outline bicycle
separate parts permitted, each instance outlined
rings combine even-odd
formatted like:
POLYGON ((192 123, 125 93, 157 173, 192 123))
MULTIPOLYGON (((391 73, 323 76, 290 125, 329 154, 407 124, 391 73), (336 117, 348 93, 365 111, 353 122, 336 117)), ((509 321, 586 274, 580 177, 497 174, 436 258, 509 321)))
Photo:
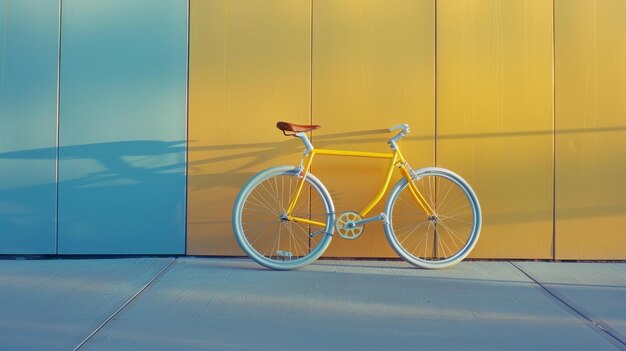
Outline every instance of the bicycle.
POLYGON ((366 223, 382 220, 387 241, 396 253, 406 261, 421 268, 436 269, 449 267, 463 260, 475 246, 479 237, 481 225, 481 209, 476 195, 467 182, 454 172, 442 168, 430 167, 414 170, 409 166, 401 152, 398 142, 409 133, 409 125, 403 124, 389 128, 389 132, 400 131, 387 141, 391 149, 390 153, 321 149, 314 148, 306 133, 321 127, 317 125, 301 125, 285 122, 278 122, 277 127, 286 136, 299 137, 304 144, 305 150, 299 167, 289 166, 278 166, 267 169, 255 175, 244 185, 235 201, 232 216, 232 226, 238 244, 251 259, 270 269, 283 270, 296 269, 311 263, 320 257, 329 245, 335 230, 342 239, 354 240, 361 236, 366 223), (318 155, 373 158, 390 160, 382 186, 373 200, 361 212, 347 211, 337 217, 330 194, 321 181, 310 172, 312 161, 318 155), (398 168, 402 176, 389 193, 382 213, 371 217, 365 217, 380 201, 387 191, 394 168, 398 168))

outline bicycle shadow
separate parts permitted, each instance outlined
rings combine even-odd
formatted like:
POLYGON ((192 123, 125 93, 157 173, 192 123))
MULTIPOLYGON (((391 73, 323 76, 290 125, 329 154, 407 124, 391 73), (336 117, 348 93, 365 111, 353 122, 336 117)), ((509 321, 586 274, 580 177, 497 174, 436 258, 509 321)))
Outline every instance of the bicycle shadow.
MULTIPOLYGON (((185 141, 132 140, 72 145, 11 151, 0 153, 0 161, 4 167, 17 169, 0 190, 0 227, 3 233, 20 233, 31 244, 45 237, 47 251, 55 251, 55 227, 58 220, 59 243, 60 253, 65 247, 71 251, 84 246, 83 252, 100 253, 184 253, 185 238, 185 141), (24 174, 18 178, 25 168, 37 174, 24 174), (58 180, 56 171, 57 151, 59 156, 58 165, 58 180)), ((13 242, 10 236, 4 236, 0 241, 13 242)))

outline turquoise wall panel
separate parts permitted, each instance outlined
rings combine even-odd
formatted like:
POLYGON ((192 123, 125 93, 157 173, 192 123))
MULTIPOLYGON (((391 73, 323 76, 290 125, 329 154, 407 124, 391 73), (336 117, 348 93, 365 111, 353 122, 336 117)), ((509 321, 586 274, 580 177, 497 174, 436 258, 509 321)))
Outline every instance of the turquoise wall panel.
POLYGON ((185 252, 185 190, 187 51, 187 0, 63 0, 62 7, 60 92, 59 205, 59 254, 181 254, 185 252))
POLYGON ((56 250, 56 169, 58 32, 59 13, 57 0, 5 0, 0 3, 0 254, 54 254, 56 250))

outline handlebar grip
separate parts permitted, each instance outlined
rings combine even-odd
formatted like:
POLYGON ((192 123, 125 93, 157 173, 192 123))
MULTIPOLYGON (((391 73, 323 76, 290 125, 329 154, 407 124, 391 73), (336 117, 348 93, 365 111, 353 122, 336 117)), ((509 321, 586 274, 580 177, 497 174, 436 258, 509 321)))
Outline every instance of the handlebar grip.
POLYGON ((409 129, 409 128, 408 124, 398 124, 400 125, 396 125, 389 128, 390 133, 391 132, 401 129, 408 133, 409 129))

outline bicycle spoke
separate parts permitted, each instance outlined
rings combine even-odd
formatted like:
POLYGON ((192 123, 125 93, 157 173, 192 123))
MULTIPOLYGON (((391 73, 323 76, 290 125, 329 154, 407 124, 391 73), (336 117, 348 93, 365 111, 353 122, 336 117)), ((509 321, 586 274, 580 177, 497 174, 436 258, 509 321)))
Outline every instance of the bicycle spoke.
MULTIPOLYGON (((287 226, 290 232, 291 236, 294 240, 294 244, 299 247, 298 248, 299 252, 305 253, 308 249, 308 243, 304 242, 299 236, 293 232, 293 222, 289 222, 287 226)), ((300 255, 295 255, 298 256, 300 255)))
MULTIPOLYGON (((428 239, 430 231, 431 225, 432 227, 432 222, 428 222, 428 227, 426 231, 426 234, 423 240, 425 240, 426 245, 424 245, 424 255, 421 257, 426 257, 427 253, 427 243, 429 242, 428 239)), ((417 248, 419 244, 418 242, 418 244, 413 251, 415 251, 417 248)), ((421 244, 421 241, 420 242, 421 244)))
POLYGON ((418 230, 421 225, 422 224, 415 226, 415 228, 408 233, 400 243, 402 244, 406 241, 418 230))
POLYGON ((453 213, 447 212, 445 213, 449 216, 447 217, 455 217, 464 216, 472 213, 472 209, 468 207, 460 207, 456 209, 455 209, 453 213))
MULTIPOLYGON (((409 225, 395 229, 396 232, 402 232, 404 229, 409 228, 416 226, 416 224, 411 224, 409 225)), ((421 222, 418 222, 417 226, 419 226, 429 221, 427 220, 425 220, 421 222)))
MULTIPOLYGON (((274 198, 272 199, 277 200, 277 197, 276 199, 272 186, 271 188, 271 183, 267 182, 269 183, 263 182, 265 183, 261 183, 263 189, 268 196, 274 198)), ((271 207, 271 202, 263 197, 267 202, 271 207)))
MULTIPOLYGON (((452 216, 440 215, 437 217, 440 219, 452 220, 458 222, 464 223, 470 225, 472 224, 472 222, 457 218, 456 216, 452 216)), ((471 218, 470 216, 466 216, 469 217, 467 218, 471 220, 471 218)), ((471 212, 467 212, 467 214, 471 214, 471 212)))
POLYGON ((446 258, 451 256, 453 252, 454 251, 450 249, 446 243, 444 239, 440 239, 439 241, 438 239, 438 244, 441 244, 440 247, 443 254, 444 255, 441 255, 442 258, 446 258), (451 255, 446 255, 446 248, 450 254, 451 255))
POLYGON ((252 197, 255 201, 249 203, 257 204, 258 206, 266 208, 269 212, 274 214, 278 215, 278 212, 272 208, 271 203, 267 202, 268 201, 263 198, 263 200, 259 200, 255 195, 251 194, 250 193, 250 197, 252 197))
POLYGON ((443 187, 445 190, 445 186, 447 183, 448 187, 448 188, 443 197, 439 196, 437 196, 438 200, 440 197, 441 199, 437 201, 439 201, 440 207, 440 211, 443 211, 444 207, 443 204, 446 204, 446 201, 452 189, 453 185, 454 184, 446 182, 443 187))
POLYGON ((263 220, 261 221, 250 221, 242 222, 242 224, 246 224, 259 223, 276 223, 275 219, 274 221, 263 220))
POLYGON ((266 231, 267 233, 267 228, 269 225, 269 224, 262 228, 264 229, 262 233, 259 235, 257 237, 251 244, 252 245, 261 238, 266 231))
POLYGON ((442 221, 441 221, 439 222, 450 235, 451 237, 455 238, 460 242, 462 246, 466 244, 465 243, 458 235, 460 234, 450 228, 442 221))

